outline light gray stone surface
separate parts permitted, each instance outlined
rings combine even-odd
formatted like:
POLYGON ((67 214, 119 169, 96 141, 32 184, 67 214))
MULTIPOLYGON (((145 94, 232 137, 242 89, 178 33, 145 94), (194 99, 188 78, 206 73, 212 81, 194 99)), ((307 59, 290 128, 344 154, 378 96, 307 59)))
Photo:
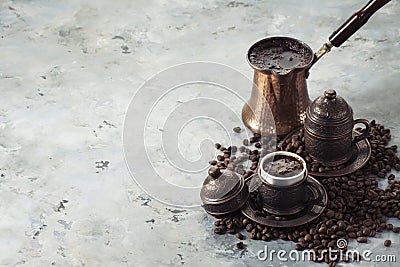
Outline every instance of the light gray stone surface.
MULTIPOLYGON (((287 35, 303 40, 316 50, 325 41, 330 33, 366 1, 245 1, 241 2, 211 1, 50 1, 39 0, 35 1, 0 1, 0 215, 0 265, 5 266, 212 266, 286 266, 311 265, 307 263, 260 262, 255 256, 265 243, 246 240, 247 249, 241 252, 235 248, 236 240, 231 236, 215 236, 212 232, 212 221, 200 207, 187 209, 170 207, 153 200, 139 189, 130 176, 125 163, 121 138, 125 113, 131 98, 142 83, 156 73, 172 65, 195 60, 215 61, 231 66, 251 78, 252 72, 244 58, 249 44, 267 35, 287 35)), ((392 129, 393 143, 400 143, 400 129, 398 87, 400 82, 399 65, 399 26, 400 4, 394 0, 371 19, 367 25, 340 49, 335 49, 318 63, 312 70, 308 82, 311 98, 315 98, 328 88, 334 88, 352 105, 357 117, 374 118, 392 129)), ((399 260, 399 237, 388 233, 383 233, 365 246, 350 242, 351 248, 368 249, 385 254, 396 254, 399 260), (383 242, 387 237, 392 239, 393 247, 383 248, 383 242)), ((270 249, 284 248, 289 250, 294 244, 279 241, 268 243, 270 249)), ((365 262, 357 266, 373 266, 378 264, 365 262)))

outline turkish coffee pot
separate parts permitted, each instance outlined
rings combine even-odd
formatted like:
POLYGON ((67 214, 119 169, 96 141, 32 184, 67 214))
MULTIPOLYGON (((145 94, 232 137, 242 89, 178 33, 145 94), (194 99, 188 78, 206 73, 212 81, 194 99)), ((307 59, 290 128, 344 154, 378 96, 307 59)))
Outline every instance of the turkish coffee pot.
POLYGON ((277 135, 284 135, 303 124, 306 116, 306 109, 311 103, 308 92, 306 80, 310 69, 322 56, 330 51, 332 47, 339 47, 359 29, 363 26, 374 13, 391 0, 371 0, 366 5, 356 12, 350 17, 335 31, 331 35, 328 42, 324 44, 316 53, 307 45, 303 41, 288 37, 268 37, 257 42, 250 47, 247 54, 247 59, 250 65, 254 69, 253 86, 251 96, 242 109, 242 118, 246 126, 254 132, 261 133, 269 133, 271 122, 271 112, 275 123, 275 130, 277 135))

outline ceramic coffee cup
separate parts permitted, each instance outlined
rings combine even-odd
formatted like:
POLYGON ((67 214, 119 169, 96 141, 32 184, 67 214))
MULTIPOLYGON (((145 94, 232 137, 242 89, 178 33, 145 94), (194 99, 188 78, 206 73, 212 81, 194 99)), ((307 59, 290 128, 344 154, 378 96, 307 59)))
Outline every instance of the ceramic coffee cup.
POLYGON ((299 156, 293 153, 283 151, 279 151, 267 155, 261 160, 258 170, 258 175, 262 183, 259 189, 259 197, 263 207, 268 212, 279 215, 292 215, 304 209, 307 198, 306 192, 307 190, 307 170, 305 161, 299 156), (292 163, 284 164, 282 162, 293 162, 294 166, 292 163), (272 166, 281 166, 282 168, 275 168, 272 166))

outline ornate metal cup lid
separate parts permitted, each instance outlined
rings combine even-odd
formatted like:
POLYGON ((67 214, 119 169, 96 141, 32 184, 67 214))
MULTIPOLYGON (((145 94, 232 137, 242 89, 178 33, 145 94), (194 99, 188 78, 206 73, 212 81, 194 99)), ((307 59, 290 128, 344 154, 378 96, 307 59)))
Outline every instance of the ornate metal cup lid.
POLYGON ((332 122, 337 123, 342 122, 347 120, 353 116, 353 112, 351 108, 345 100, 341 97, 336 95, 336 91, 332 89, 328 89, 323 93, 325 94, 315 99, 310 106, 309 109, 308 115, 311 120, 321 122, 327 123, 332 122))
POLYGON ((307 108, 305 124, 305 131, 316 136, 328 138, 336 138, 345 134, 350 134, 354 126, 353 119, 353 113, 352 109, 342 97, 336 95, 335 90, 330 89, 325 91, 325 94, 315 99, 311 105, 307 108))
POLYGON ((200 194, 202 200, 206 205, 206 203, 210 204, 212 203, 216 204, 219 202, 228 200, 232 196, 234 196, 237 191, 243 189, 244 181, 237 174, 231 171, 227 170, 217 178, 213 178, 209 176, 204 181, 200 194))

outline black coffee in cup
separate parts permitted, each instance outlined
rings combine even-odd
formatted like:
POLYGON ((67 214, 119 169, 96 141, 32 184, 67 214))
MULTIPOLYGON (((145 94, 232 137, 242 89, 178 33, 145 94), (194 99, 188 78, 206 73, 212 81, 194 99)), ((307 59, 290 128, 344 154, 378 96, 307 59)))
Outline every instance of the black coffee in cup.
POLYGON ((263 167, 264 171, 271 175, 275 177, 285 178, 286 177, 287 178, 295 176, 299 174, 303 171, 304 166, 303 165, 300 161, 293 157, 285 155, 276 155, 272 161, 268 161, 264 162, 263 167))

